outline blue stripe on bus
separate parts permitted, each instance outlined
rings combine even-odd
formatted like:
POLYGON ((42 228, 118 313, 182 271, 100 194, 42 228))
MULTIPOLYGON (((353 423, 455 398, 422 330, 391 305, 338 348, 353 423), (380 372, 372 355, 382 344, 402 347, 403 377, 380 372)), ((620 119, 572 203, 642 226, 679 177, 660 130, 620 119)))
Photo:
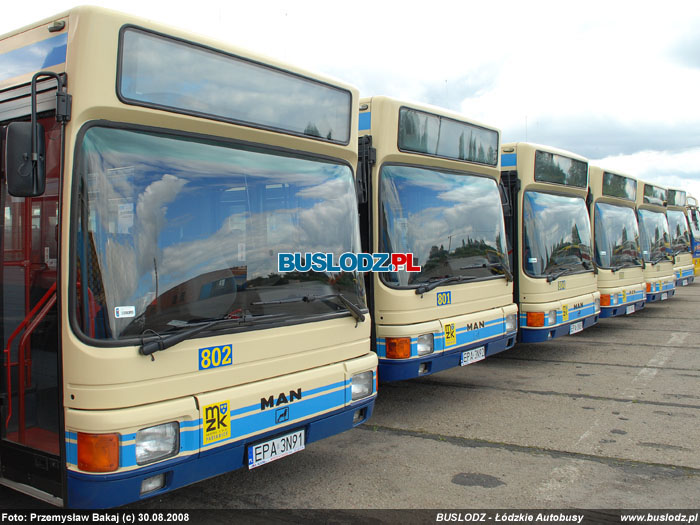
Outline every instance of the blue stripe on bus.
MULTIPOLYGON (((314 413, 334 408, 351 402, 351 386, 350 381, 341 381, 304 392, 305 397, 344 387, 340 390, 336 390, 311 399, 303 399, 284 406, 293 409, 294 416, 289 418, 289 423, 308 417, 314 413)), ((260 403, 230 411, 233 416, 256 410, 257 412, 233 420, 231 425, 237 432, 225 440, 217 442, 217 446, 238 439, 247 434, 259 433, 279 424, 275 420, 275 410, 260 411, 260 403)), ((194 452, 200 450, 202 418, 196 420, 180 421, 180 446, 179 453, 194 452)), ((120 468, 133 467, 137 465, 135 454, 135 433, 120 435, 120 468)), ((77 432, 66 431, 66 460, 69 465, 77 466, 77 432)))
POLYGON ((359 131, 370 130, 371 128, 371 112, 359 113, 359 125, 358 127, 359 131))
POLYGON ((42 41, 27 45, 0 55, 0 81, 2 81, 22 75, 31 73, 66 62, 67 40, 68 34, 65 32, 61 34, 42 41))
MULTIPOLYGON (((555 325, 548 324, 548 316, 545 314, 544 323, 545 323, 543 327, 534 327, 537 328, 544 328, 559 325, 563 323, 568 323, 591 315, 595 313, 595 303, 588 303, 579 308, 569 310, 568 321, 563 321, 563 314, 561 310, 557 310, 555 325)), ((527 327, 526 318, 527 320, 527 312, 520 312, 520 327, 527 327)))
MULTIPOLYGON (((505 320, 501 318, 486 321, 483 328, 468 330, 467 327, 461 327, 456 329, 456 343, 447 347, 444 345, 444 332, 434 334, 434 352, 449 350, 453 350, 479 340, 484 340, 505 334, 505 320)), ((385 338, 377 338, 376 347, 378 358, 382 359, 386 358, 386 342, 385 338)), ((417 343, 417 337, 411 337, 411 359, 418 358, 417 343)))
POLYGON ((517 164, 517 154, 515 153, 511 153, 507 154, 502 154, 501 157, 501 167, 515 167, 517 164))

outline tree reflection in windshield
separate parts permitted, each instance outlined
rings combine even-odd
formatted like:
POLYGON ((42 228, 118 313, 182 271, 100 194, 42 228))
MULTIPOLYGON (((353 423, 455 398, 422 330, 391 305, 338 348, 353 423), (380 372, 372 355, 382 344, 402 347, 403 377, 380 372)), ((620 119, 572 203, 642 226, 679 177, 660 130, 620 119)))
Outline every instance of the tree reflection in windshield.
POLYGON ((79 225, 76 243, 78 318, 85 333, 95 332, 95 338, 117 338, 141 334, 145 330, 161 331, 193 322, 221 318, 282 317, 293 321, 347 310, 336 301, 262 306, 252 304, 301 295, 325 295, 341 292, 353 303, 362 305, 364 293, 356 274, 277 273, 277 252, 331 252, 336 255, 359 250, 359 234, 356 222, 356 204, 352 171, 348 166, 246 146, 219 143, 204 140, 92 126, 85 134, 79 156, 79 225))
POLYGON ((526 191, 523 200, 523 267, 527 274, 536 277, 545 277, 552 272, 565 268, 574 271, 583 271, 592 270, 590 221, 584 200, 581 198, 530 191, 526 191))
POLYGON ((595 250, 596 264, 602 268, 615 268, 627 266, 642 266, 641 251, 639 240, 639 231, 635 214, 633 208, 605 203, 595 203, 595 250))
POLYGON ((666 259, 670 250, 668 223, 665 214, 658 211, 643 209, 638 210, 642 254, 645 261, 654 263, 666 259))
POLYGON ((676 210, 667 210, 667 217, 669 225, 671 249, 672 249, 674 255, 691 251, 690 250, 690 235, 685 215, 682 211, 676 210))

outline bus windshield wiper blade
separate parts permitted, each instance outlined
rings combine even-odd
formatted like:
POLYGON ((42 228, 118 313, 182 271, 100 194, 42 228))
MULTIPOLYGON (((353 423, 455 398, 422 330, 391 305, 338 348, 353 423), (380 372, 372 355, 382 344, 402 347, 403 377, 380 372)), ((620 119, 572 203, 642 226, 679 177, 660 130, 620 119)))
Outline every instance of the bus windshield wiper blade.
POLYGON ((139 349, 140 355, 150 355, 155 352, 167 349, 208 329, 225 322, 229 323, 234 322, 240 324, 263 318, 278 317, 275 315, 264 315, 260 316, 250 315, 245 315, 241 317, 231 317, 227 315, 221 318, 204 321, 195 321, 196 325, 188 324, 174 325, 175 332, 161 335, 153 331, 158 337, 158 339, 143 343, 139 349))
POLYGON ((567 268, 563 268, 557 271, 551 272, 547 274, 546 280, 549 284, 554 281, 560 277, 566 274, 575 272, 579 269, 575 268, 569 267, 567 268))
POLYGON ((665 260, 671 260, 669 256, 667 255, 663 255, 659 257, 650 262, 651 265, 655 265, 665 260))
POLYGON ((140 355, 150 355, 158 351, 164 350, 192 337, 205 330, 223 322, 235 320, 235 319, 224 318, 211 321, 161 337, 155 340, 143 343, 139 349, 140 355))
POLYGON ((336 293, 334 294, 301 296, 284 299, 268 301, 262 301, 250 303, 253 306, 262 306, 280 304, 285 304, 303 302, 313 302, 319 300, 333 299, 338 298, 343 305, 353 316, 358 322, 365 322, 365 317, 360 308, 340 293, 336 293))
POLYGON ((472 276, 465 276, 462 275, 458 276, 452 276, 443 278, 439 278, 428 283, 418 286, 415 290, 416 295, 421 295, 441 285, 453 282, 469 281, 470 280, 478 279, 478 277, 472 276))
POLYGON ((495 262, 493 263, 487 263, 477 264, 460 267, 460 270, 476 269, 485 268, 498 268, 502 269, 506 277, 507 281, 512 282, 513 280, 513 276, 508 267, 505 263, 501 262, 495 262))

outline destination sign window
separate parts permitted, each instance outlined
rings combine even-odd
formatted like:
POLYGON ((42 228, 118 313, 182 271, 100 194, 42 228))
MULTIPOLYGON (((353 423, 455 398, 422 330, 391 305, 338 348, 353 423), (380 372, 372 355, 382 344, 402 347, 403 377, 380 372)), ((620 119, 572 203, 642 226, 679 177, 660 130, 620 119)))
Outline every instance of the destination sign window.
POLYGON ((150 106, 186 114, 243 123, 257 127, 269 128, 344 144, 349 143, 351 119, 351 93, 346 90, 235 56, 186 42, 127 27, 122 34, 118 88, 120 97, 127 103, 150 106))
POLYGON ((669 189, 667 192, 668 201, 668 205, 672 206, 676 206, 683 207, 686 205, 686 191, 674 190, 669 189))
POLYGON ((460 121, 408 108, 401 108, 399 115, 399 135, 398 144, 399 150, 427 154, 450 159, 474 162, 487 165, 496 166, 498 160, 499 136, 497 131, 460 121))
POLYGON ((644 203, 649 204, 663 205, 667 200, 667 193, 665 189, 649 184, 644 184, 644 190, 643 197, 644 203))
POLYGON ((636 191, 637 183, 634 179, 607 172, 604 172, 603 177, 603 188, 602 193, 606 196, 615 197, 632 201, 636 201, 636 191))
POLYGON ((537 150, 535 156, 535 171, 534 175, 535 181, 573 186, 582 188, 586 188, 588 184, 588 163, 564 156, 548 152, 537 150))

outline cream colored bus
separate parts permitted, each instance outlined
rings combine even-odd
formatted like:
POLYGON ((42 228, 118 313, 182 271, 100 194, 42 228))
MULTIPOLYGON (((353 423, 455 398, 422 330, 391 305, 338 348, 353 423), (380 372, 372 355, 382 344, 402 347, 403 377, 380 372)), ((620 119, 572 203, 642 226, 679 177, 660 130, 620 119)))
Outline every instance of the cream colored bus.
POLYGON ((357 162, 358 93, 354 88, 252 53, 121 14, 94 8, 79 8, 0 37, 0 123, 2 130, 4 233, 2 287, 4 348, 1 387, 0 483, 68 508, 115 506, 156 495, 236 468, 253 468, 303 449, 307 444, 356 426, 370 417, 376 395, 376 356, 370 349, 370 320, 359 273, 278 273, 277 252, 307 250, 338 254, 360 250, 354 172, 357 162))
POLYGON ((675 286, 685 286, 694 282, 694 264, 693 260, 691 234, 686 214, 686 210, 687 200, 685 191, 667 188, 667 206, 666 213, 669 226, 670 240, 674 261, 675 286))
POLYGON ((589 203, 594 242, 594 261, 598 270, 597 281, 601 307, 600 317, 608 317, 631 314, 643 308, 645 304, 646 294, 639 230, 635 210, 637 183, 636 179, 590 165, 589 170, 590 196, 589 203))
POLYGON ((365 191, 360 201, 360 219, 364 251, 378 253, 410 253, 419 271, 408 272, 409 267, 367 274, 368 295, 374 324, 373 342, 379 359, 379 380, 386 381, 408 379, 479 361, 514 345, 517 331, 517 308, 513 302, 513 283, 508 261, 502 209, 498 185, 500 177, 498 157, 499 131, 438 108, 378 96, 360 100, 360 166, 357 174, 365 191))
POLYGON ((512 251, 515 280, 515 298, 520 314, 520 339, 524 342, 539 342, 578 332, 597 323, 600 313, 600 300, 593 261, 590 221, 586 203, 588 192, 588 163, 585 158, 562 150, 530 143, 508 143, 501 147, 502 182, 509 200, 507 204, 506 226, 512 251))
POLYGON ((662 187, 639 181, 636 202, 636 206, 642 250, 642 255, 645 262, 646 302, 654 302, 667 299, 675 294, 675 277, 671 253, 669 229, 666 214, 667 191, 662 187))
POLYGON ((688 195, 686 201, 686 215, 690 229, 692 254, 694 266, 694 275, 696 276, 700 275, 700 210, 697 199, 695 197, 688 195))

